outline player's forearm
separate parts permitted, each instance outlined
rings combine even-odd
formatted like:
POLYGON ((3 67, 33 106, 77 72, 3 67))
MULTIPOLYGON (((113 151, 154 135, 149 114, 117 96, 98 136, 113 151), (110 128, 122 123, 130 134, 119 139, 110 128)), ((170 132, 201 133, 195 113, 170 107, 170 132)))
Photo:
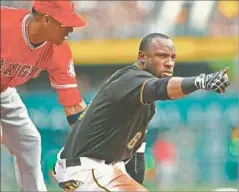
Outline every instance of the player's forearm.
POLYGON ((184 78, 180 77, 173 77, 168 81, 167 90, 168 97, 171 99, 178 99, 184 97, 184 96, 189 94, 199 89, 195 86, 195 77, 188 77, 184 78))
POLYGON ((72 125, 74 125, 79 118, 80 116, 86 108, 86 106, 85 102, 82 102, 78 104, 73 106, 64 106, 64 110, 69 124, 72 125))
POLYGON ((171 78, 154 79, 146 83, 142 94, 143 94, 143 100, 147 102, 150 102, 158 100, 163 100, 178 99, 183 97, 199 89, 195 86, 195 78, 193 77, 188 77, 184 78, 180 77, 173 77, 171 78))

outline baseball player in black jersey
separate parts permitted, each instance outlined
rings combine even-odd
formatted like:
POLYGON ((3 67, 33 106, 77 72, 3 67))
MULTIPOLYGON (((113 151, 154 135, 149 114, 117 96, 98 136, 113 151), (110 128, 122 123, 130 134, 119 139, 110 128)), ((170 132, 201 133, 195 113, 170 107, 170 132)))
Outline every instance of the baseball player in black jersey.
POLYGON ((173 100, 181 98, 199 89, 212 90, 222 94, 230 84, 226 74, 228 70, 227 68, 218 72, 210 74, 201 74, 195 77, 172 77, 174 67, 176 58, 176 50, 173 42, 168 36, 158 33, 151 33, 143 38, 141 42, 138 54, 137 62, 118 71, 107 80, 88 106, 84 114, 81 115, 81 121, 78 121, 75 127, 70 134, 63 148, 58 154, 57 162, 54 168, 55 177, 60 187, 66 190, 77 191, 148 191, 143 186, 130 177, 125 168, 125 164, 135 153, 140 147, 144 140, 148 123, 155 110, 154 101, 159 100, 173 100))

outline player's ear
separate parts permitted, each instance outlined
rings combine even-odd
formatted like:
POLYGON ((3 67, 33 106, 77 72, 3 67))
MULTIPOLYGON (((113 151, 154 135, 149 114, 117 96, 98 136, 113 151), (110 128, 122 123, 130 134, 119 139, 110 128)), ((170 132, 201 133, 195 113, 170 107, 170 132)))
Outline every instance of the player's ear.
POLYGON ((146 60, 146 53, 142 51, 139 51, 138 56, 138 60, 143 66, 145 64, 146 60))
POLYGON ((47 25, 51 23, 51 19, 49 15, 43 15, 42 18, 43 24, 47 25))

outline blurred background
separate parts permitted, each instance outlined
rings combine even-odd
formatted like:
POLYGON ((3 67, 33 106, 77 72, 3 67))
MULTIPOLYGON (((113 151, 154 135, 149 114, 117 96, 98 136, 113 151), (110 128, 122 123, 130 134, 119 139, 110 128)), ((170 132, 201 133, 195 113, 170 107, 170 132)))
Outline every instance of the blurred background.
MULTIPOLYGON (((140 39, 148 33, 153 32, 165 33, 173 39, 176 45, 178 57, 174 75, 183 76, 192 76, 200 74, 213 72, 226 66, 230 66, 229 78, 233 82, 227 93, 221 95, 217 95, 211 92, 199 91, 185 98, 176 101, 164 102, 160 101, 156 102, 157 112, 150 124, 147 137, 146 156, 146 176, 144 184, 153 191, 166 190, 178 191, 183 190, 194 191, 192 190, 206 191, 219 187, 238 187, 239 129, 239 104, 238 100, 239 82, 238 43, 238 28, 239 18, 237 1, 108 1, 75 1, 75 7, 80 15, 88 21, 88 25, 84 28, 75 30, 69 40, 73 54, 79 87, 86 102, 89 103, 92 98, 106 79, 119 69, 135 62, 140 39)), ((56 92, 51 89, 47 73, 43 72, 39 77, 18 88, 23 100, 28 108, 29 114, 42 136, 42 168, 49 190, 59 190, 51 175, 53 165, 56 159, 56 154, 63 145, 70 130, 64 115, 63 108, 58 104, 56 92)), ((15 180, 13 162, 12 158, 3 146, 1 152, 1 191, 18 191, 15 180)), ((31 10, 32 1, 21 1, 1 1, 2 5, 24 8, 31 10)))

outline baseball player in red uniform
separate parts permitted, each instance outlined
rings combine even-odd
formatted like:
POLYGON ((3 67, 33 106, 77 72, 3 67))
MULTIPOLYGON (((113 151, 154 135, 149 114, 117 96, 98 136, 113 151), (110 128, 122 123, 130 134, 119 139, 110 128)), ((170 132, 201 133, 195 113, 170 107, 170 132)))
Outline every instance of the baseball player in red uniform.
POLYGON ((81 27, 85 25, 85 21, 78 16, 71 1, 67 0, 61 1, 48 1, 43 0, 39 1, 35 1, 31 12, 25 10, 8 7, 1 7, 1 63, 0 67, 1 71, 1 131, 3 134, 2 142, 15 157, 15 162, 17 182, 22 191, 47 191, 41 170, 41 141, 39 133, 29 117, 27 110, 15 88, 17 86, 23 84, 32 78, 36 78, 42 70, 48 70, 51 87, 56 90, 58 95, 59 103, 63 105, 68 120, 70 124, 75 123, 79 116, 86 106, 77 88, 76 77, 71 52, 68 44, 64 41, 73 30, 73 27, 81 27))

